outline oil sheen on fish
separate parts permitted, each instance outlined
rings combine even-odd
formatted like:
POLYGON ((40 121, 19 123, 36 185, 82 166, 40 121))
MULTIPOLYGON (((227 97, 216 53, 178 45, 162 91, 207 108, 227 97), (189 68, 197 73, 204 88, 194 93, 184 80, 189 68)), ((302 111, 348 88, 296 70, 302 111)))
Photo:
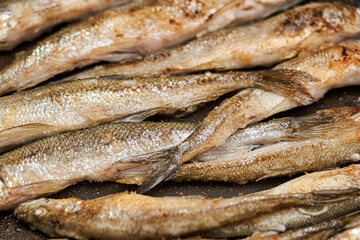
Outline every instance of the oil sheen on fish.
POLYGON ((188 138, 183 142, 168 152, 164 157, 168 162, 163 169, 156 169, 143 184, 139 190, 141 192, 146 191, 165 179, 181 165, 185 162, 204 152, 212 147, 222 145, 229 136, 233 134, 237 129, 246 127, 248 124, 260 121, 276 113, 290 109, 299 106, 311 104, 319 99, 329 90, 334 88, 360 84, 360 41, 349 41, 337 44, 324 44, 313 50, 305 51, 295 58, 280 64, 271 70, 265 71, 263 77, 272 80, 261 86, 254 88, 249 88, 241 91, 232 97, 226 100, 213 110, 208 115, 203 121, 201 126, 188 138), (293 71, 289 78, 289 72, 293 71))
MULTIPOLYGON (((251 235, 257 232, 261 232, 266 235, 285 231, 288 229, 295 229, 333 219, 359 210, 360 198, 356 195, 353 199, 347 199, 340 204, 332 203, 318 207, 296 208, 288 208, 267 214, 264 214, 244 221, 240 221, 204 232, 196 233, 205 236, 209 236, 221 238, 225 238, 246 235, 251 235)), ((325 191, 329 192, 343 190, 359 189, 360 185, 360 165, 350 165, 350 166, 335 170, 311 173, 294 179, 280 185, 274 188, 253 194, 268 194, 272 195, 297 193, 321 192, 325 191)))
POLYGON ((284 233, 278 235, 270 236, 266 237, 261 234, 256 234, 253 236, 246 239, 247 240, 308 240, 333 240, 337 239, 350 240, 354 240, 359 239, 359 232, 356 233, 356 227, 350 230, 346 230, 350 225, 359 225, 359 213, 356 213, 349 216, 343 217, 329 221, 305 228, 294 230, 288 231, 284 233), (333 237, 331 236, 345 229, 344 233, 341 233, 333 237))
POLYGON ((53 237, 66 236, 81 239, 159 239, 175 237, 196 231, 208 229, 232 222, 250 218, 260 213, 271 212, 288 206, 307 206, 323 204, 329 201, 342 201, 350 196, 342 194, 336 194, 330 198, 327 194, 310 194, 260 195, 243 196, 226 199, 222 198, 212 199, 197 199, 193 197, 152 197, 130 193, 123 193, 87 201, 72 198, 59 200, 53 199, 42 199, 30 201, 19 205, 14 212, 15 216, 20 220, 30 224, 31 228, 36 228, 53 237))
POLYGON ((198 124, 190 123, 144 122, 140 123, 114 123, 102 125, 91 129, 86 129, 64 133, 39 140, 6 153, 0 156, 0 210, 8 209, 26 200, 45 194, 53 193, 79 181, 85 180, 98 181, 108 181, 131 177, 135 179, 139 175, 146 174, 152 166, 161 165, 161 162, 151 162, 148 157, 161 150, 169 148, 178 144, 192 133, 196 128, 198 124))
POLYGON ((231 29, 227 29, 201 37, 186 44, 148 57, 143 60, 127 64, 113 63, 96 67, 71 77, 71 79, 111 75, 134 76, 148 76, 189 72, 213 69, 219 70, 247 68, 258 66, 270 66, 278 62, 294 57, 301 49, 315 46, 324 42, 335 42, 360 33, 360 9, 338 3, 313 3, 294 8, 264 21, 231 29))
POLYGON ((231 24, 247 21, 266 16, 286 6, 299 2, 299 0, 216 0, 207 1, 203 0, 137 0, 128 5, 106 10, 79 23, 65 28, 39 42, 23 53, 8 66, 0 72, 0 95, 9 92, 28 88, 48 79, 54 75, 101 61, 121 61, 133 58, 137 58, 160 49, 175 45, 201 34, 221 28, 231 24))
POLYGON ((264 123, 257 124, 238 131, 221 146, 211 149, 196 157, 195 162, 183 164, 170 178, 177 181, 191 180, 214 181, 230 181, 243 184, 251 180, 257 180, 277 176, 292 175, 299 172, 322 170, 348 162, 355 162, 360 160, 360 108, 341 108, 320 111, 315 114, 298 118, 289 118, 279 119, 264 123), (248 145, 243 144, 247 140, 253 141, 248 145), (237 148, 231 147, 238 144, 237 148))
POLYGON ((27 40, 31 40, 38 36, 45 31, 60 23, 72 21, 78 19, 87 15, 104 9, 112 6, 129 2, 129 0, 79 0, 75 1, 69 0, 4 0, 0 2, 0 50, 10 50, 22 42, 27 40))
POLYGON ((257 237, 249 239, 269 239, 264 236, 271 236, 275 239, 299 239, 293 237, 299 234, 300 240, 310 234, 314 234, 320 232, 325 229, 329 229, 330 226, 334 227, 334 223, 339 227, 345 227, 346 221, 336 222, 338 221, 332 222, 331 220, 356 212, 360 206, 360 198, 358 195, 340 202, 329 203, 313 207, 295 207, 285 208, 274 212, 262 214, 253 218, 236 223, 229 224, 222 227, 212 229, 196 233, 196 234, 204 237, 225 239, 233 237, 246 236, 250 236, 260 232, 257 237), (308 231, 308 229, 301 229, 308 227, 314 231, 308 231), (323 226, 321 223, 325 222, 330 220, 323 226), (313 226, 320 223, 320 226, 313 226))
POLYGON ((337 234, 329 239, 330 240, 359 240, 360 238, 360 220, 358 216, 356 215, 353 217, 355 218, 354 220, 349 222, 348 224, 344 227, 348 229, 342 232, 337 234))
POLYGON ((198 104, 216 99, 218 96, 237 89, 250 86, 254 84, 255 79, 252 73, 230 72, 228 73, 209 73, 194 75, 153 78, 134 78, 126 80, 120 80, 113 78, 87 79, 79 81, 59 84, 0 98, 0 149, 5 149, 26 141, 53 134, 59 132, 89 127, 121 118, 128 121, 139 121, 157 113, 171 113, 177 110, 183 110, 198 104))

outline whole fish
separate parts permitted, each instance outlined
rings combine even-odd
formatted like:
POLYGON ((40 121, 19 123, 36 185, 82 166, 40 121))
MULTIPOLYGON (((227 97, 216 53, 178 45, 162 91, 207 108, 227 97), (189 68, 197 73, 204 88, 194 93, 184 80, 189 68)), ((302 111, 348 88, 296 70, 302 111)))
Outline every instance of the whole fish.
POLYGON ((359 224, 359 213, 355 213, 355 214, 325 222, 316 225, 301 229, 288 231, 284 233, 278 235, 265 237, 259 234, 245 239, 248 240, 303 240, 307 239, 318 240, 327 240, 344 239, 354 240, 359 239, 359 232, 357 232, 356 228, 348 230, 333 237, 332 236, 338 232, 347 228, 348 228, 348 225, 359 224))
POLYGON ((213 69, 219 70, 247 68, 258 66, 270 66, 276 63, 296 56, 302 48, 312 48, 324 42, 335 42, 360 33, 360 10, 352 6, 334 3, 312 3, 295 8, 263 21, 249 25, 224 30, 201 37, 186 44, 148 57, 143 60, 132 63, 124 64, 115 63, 99 66, 78 74, 69 78, 70 79, 112 75, 133 76, 148 76, 189 72, 213 69))
POLYGON ((203 121, 200 127, 189 137, 183 142, 171 150, 163 157, 167 162, 162 168, 154 169, 153 173, 148 177, 139 190, 140 193, 146 191, 165 179, 185 162, 204 152, 212 147, 223 144, 230 135, 234 133, 237 129, 246 127, 248 124, 260 121, 276 113, 290 109, 298 106, 310 104, 324 96, 327 91, 334 88, 360 84, 360 41, 349 41, 337 44, 325 44, 320 46, 314 50, 309 50, 302 53, 297 57, 278 65, 271 70, 266 71, 267 75, 266 78, 271 79, 267 84, 256 88, 249 88, 241 91, 232 97, 226 100, 213 110, 208 115, 203 121), (288 75, 290 70, 293 74, 290 81, 288 75))
POLYGON ((244 184, 251 180, 257 180, 277 176, 292 175, 299 172, 322 170, 348 162, 355 162, 360 160, 360 108, 341 108, 320 111, 315 114, 298 118, 286 118, 258 124, 238 131, 222 145, 214 149, 210 149, 199 156, 195 157, 195 162, 185 164, 169 178, 178 181, 190 180, 213 181, 229 181, 244 184), (254 143, 247 145, 243 144, 248 139, 254 143), (231 147, 237 144, 239 147, 231 147))
MULTIPOLYGON (((141 184, 153 169, 163 165, 158 156, 162 151, 178 145, 197 129, 198 124, 188 123, 160 123, 144 122, 142 123, 114 123, 83 130, 60 134, 34 142, 4 154, 0 156, 0 210, 10 208, 18 203, 41 195, 59 191, 67 186, 83 180, 106 181, 110 180, 128 184, 141 184)), ((267 177, 325 168, 333 167, 340 163, 359 160, 359 154, 353 149, 360 144, 352 135, 358 134, 359 123, 353 121, 357 108, 341 108, 332 110, 325 110, 309 116, 274 120, 267 123, 258 124, 238 131, 221 146, 216 149, 211 149, 203 154, 196 157, 195 161, 207 161, 203 164, 214 162, 208 169, 189 167, 196 163, 186 164, 170 177, 176 180, 230 180, 240 183, 266 176, 267 177), (289 160, 288 153, 291 149, 283 154, 273 154, 271 158, 267 157, 268 151, 255 155, 264 156, 264 163, 256 161, 250 163, 242 169, 237 166, 233 167, 226 165, 228 169, 224 169, 225 163, 217 167, 218 162, 228 162, 227 158, 236 155, 239 162, 246 158, 246 154, 254 148, 255 144, 267 144, 296 137, 310 139, 312 134, 314 139, 320 139, 320 143, 303 144, 290 155, 293 157, 299 155, 303 161, 296 164, 289 160), (318 154, 306 154, 308 150, 307 145, 314 146, 323 145, 327 146, 326 151, 317 150, 318 154), (323 133, 323 138, 331 134, 334 140, 328 140, 322 141, 320 136, 324 126, 331 129, 323 133), (347 132, 342 135, 338 133, 339 129, 347 132), (305 155, 299 148, 306 148, 305 155), (291 167, 284 161, 284 154, 291 167), (278 167, 277 162, 283 163, 278 167)), ((301 144, 301 140, 294 139, 294 144, 301 144)))
POLYGON ((82 180, 99 181, 106 181, 124 178, 135 178, 139 176, 146 175, 152 166, 161 165, 161 162, 151 162, 149 157, 159 151, 177 145, 192 133, 196 128, 198 124, 188 123, 144 122, 140 123, 115 123, 102 125, 91 129, 86 129, 65 133, 42 139, 6 153, 0 156, 0 210, 6 210, 26 200, 45 194, 53 193, 82 180))
POLYGON ((134 78, 126 80, 120 80, 113 78, 89 79, 73 82, 63 83, 0 98, 0 150, 13 147, 20 143, 46 136, 59 132, 94 126, 121 118, 128 121, 139 121, 158 113, 171 114, 178 110, 182 111, 193 107, 199 104, 213 100, 223 94, 245 87, 252 86, 255 82, 259 82, 252 73, 232 72, 228 73, 209 73, 194 75, 153 78, 134 78))
POLYGON ((0 50, 11 50, 23 41, 31 40, 48 30, 57 24, 76 20, 87 15, 104 9, 113 6, 129 2, 129 0, 82 0, 78 1, 64 0, 4 0, 0 2, 0 50))
POLYGON ((54 75, 101 61, 121 61, 133 58, 137 58, 160 49, 175 45, 201 34, 219 29, 231 24, 248 21, 266 16, 285 7, 299 2, 299 0, 215 0, 208 1, 201 0, 137 0, 128 5, 106 10, 79 23, 67 27, 39 42, 23 53, 8 66, 0 72, 0 95, 10 92, 28 88, 48 79, 54 75))
POLYGON ((65 199, 40 199, 27 202, 20 205, 14 211, 15 216, 20 220, 28 224, 34 229, 38 229, 53 237, 65 236, 80 239, 160 239, 174 237, 200 230, 208 229, 232 222, 250 218, 260 213, 269 212, 289 206, 307 206, 321 204, 331 201, 342 201, 349 196, 342 194, 338 194, 328 198, 326 193, 322 195, 316 194, 264 195, 243 196, 226 199, 221 198, 213 199, 197 199, 193 197, 152 197, 130 193, 122 193, 85 201, 75 198, 65 199), (327 197, 323 201, 320 196, 327 197))

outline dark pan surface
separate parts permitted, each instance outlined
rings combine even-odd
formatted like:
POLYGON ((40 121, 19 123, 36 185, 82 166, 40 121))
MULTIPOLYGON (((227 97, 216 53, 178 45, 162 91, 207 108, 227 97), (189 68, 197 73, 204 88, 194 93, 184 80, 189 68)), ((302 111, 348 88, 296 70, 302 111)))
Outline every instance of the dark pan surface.
MULTIPOLYGON (((186 182, 182 183, 170 182, 165 182, 159 185, 147 193, 149 196, 173 196, 200 195, 211 198, 216 197, 230 197, 259 191, 271 188, 291 179, 290 177, 283 177, 281 178, 274 178, 251 183, 244 185, 237 185, 232 183, 202 182, 186 182)), ((349 87, 331 91, 327 93, 325 97, 318 102, 310 106, 297 108, 283 113, 278 114, 273 117, 299 116, 313 113, 321 109, 349 106, 360 107, 360 87, 349 87)), ((84 199, 91 199, 127 190, 134 191, 138 187, 108 182, 102 183, 96 183, 82 182, 68 188, 50 197, 57 198, 61 198, 76 197, 84 199)), ((0 212, 0 239, 48 239, 45 235, 38 231, 32 231, 26 226, 20 223, 12 216, 11 212, 0 212)), ((191 115, 180 119, 176 119, 176 121, 189 121, 194 122, 201 121, 212 108, 217 105, 224 99, 230 95, 221 98, 215 102, 209 103, 191 115)), ((4 66, 12 57, 10 53, 0 53, 0 66, 4 66)), ((360 6, 360 0, 343 0, 343 2, 360 6)), ((173 120, 175 119, 153 118, 149 120, 157 121, 162 120, 173 120)), ((19 49, 23 48, 20 45, 19 49)))

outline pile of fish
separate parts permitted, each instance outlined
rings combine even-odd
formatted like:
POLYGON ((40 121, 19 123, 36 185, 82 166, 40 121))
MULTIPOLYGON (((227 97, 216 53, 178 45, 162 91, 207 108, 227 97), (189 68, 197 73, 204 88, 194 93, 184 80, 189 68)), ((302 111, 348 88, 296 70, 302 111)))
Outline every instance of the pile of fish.
POLYGON ((11 211, 18 220, 52 237, 83 239, 223 239, 231 238, 270 239, 360 239, 360 107, 346 106, 321 110, 307 115, 269 119, 272 115, 298 107, 305 107, 318 101, 331 89, 360 85, 360 7, 338 2, 318 2, 304 3, 300 0, 101 0, 82 1, 56 0, 2 0, 0 4, 0 51, 12 51, 13 59, 0 70, 0 211, 11 211), (215 181, 241 184, 273 177, 296 175, 296 178, 270 189, 232 198, 206 198, 198 196, 176 197, 154 197, 141 195, 164 181, 215 181), (40 198, 57 192, 82 181, 107 181, 139 185, 137 192, 123 192, 90 200, 74 198, 62 199, 40 198), (150 121, 145 119, 155 115, 166 115, 178 118, 192 113, 222 96, 224 100, 197 123, 178 121, 150 121))

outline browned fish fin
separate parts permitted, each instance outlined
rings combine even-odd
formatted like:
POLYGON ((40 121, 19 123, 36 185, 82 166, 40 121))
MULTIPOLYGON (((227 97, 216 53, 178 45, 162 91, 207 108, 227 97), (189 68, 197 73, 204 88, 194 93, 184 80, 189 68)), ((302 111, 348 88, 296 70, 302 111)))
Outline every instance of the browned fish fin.
MULTIPOLYGON (((331 135, 335 135, 345 131, 355 131, 359 126, 359 121, 357 117, 360 111, 360 108, 352 107, 341 107, 343 108, 330 109, 322 110, 310 115, 296 118, 292 123, 291 135, 281 138, 277 141, 289 141, 302 140, 306 138, 319 137, 325 134, 327 136, 331 135)), ((282 120, 286 121, 287 117, 282 120)))
POLYGON ((71 181, 63 180, 58 180, 54 181, 46 181, 34 184, 30 184, 25 186, 13 188, 9 188, 1 189, 0 204, 0 210, 7 210, 11 208, 16 207, 18 204, 27 200, 33 199, 39 196, 46 194, 48 195, 59 191, 67 187, 73 183, 71 181))
POLYGON ((314 77, 306 73, 301 71, 291 70, 267 70, 265 71, 261 71, 258 77, 258 79, 255 83, 255 87, 256 87, 282 95, 295 101, 303 105, 308 105, 314 102, 315 100, 311 94, 308 91, 303 84, 304 82, 315 81, 319 81, 316 79, 314 77))
POLYGON ((164 151, 160 152, 157 156, 154 156, 154 158, 151 171, 147 178, 144 180, 136 192, 141 194, 146 192, 148 191, 160 183, 165 180, 174 172, 180 167, 178 163, 175 163, 171 160, 175 159, 173 158, 173 154, 174 152, 172 148, 172 150, 164 151), (159 161, 160 157, 162 159, 159 161))
POLYGON ((118 119, 114 121, 113 122, 113 123, 124 122, 140 122, 152 116, 157 114, 160 110, 160 108, 155 108, 157 109, 152 109, 145 111, 138 112, 128 116, 118 119))

